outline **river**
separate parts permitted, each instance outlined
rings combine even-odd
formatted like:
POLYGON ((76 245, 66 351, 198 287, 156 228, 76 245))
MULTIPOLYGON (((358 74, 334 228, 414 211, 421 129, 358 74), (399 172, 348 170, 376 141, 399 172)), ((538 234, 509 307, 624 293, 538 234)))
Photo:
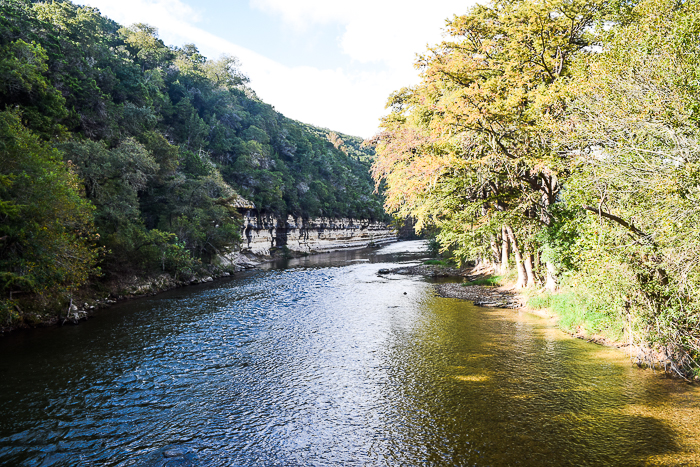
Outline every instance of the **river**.
POLYGON ((700 465, 700 393, 696 386, 665 378, 661 373, 635 368, 623 353, 566 336, 543 319, 518 311, 478 308, 468 302, 437 297, 430 282, 418 277, 377 275, 379 269, 406 264, 423 256, 422 242, 400 242, 375 250, 348 251, 287 261, 212 283, 179 289, 151 297, 120 303, 79 325, 16 332, 0 339, 0 464, 24 466, 295 466, 386 465, 391 466, 700 465))

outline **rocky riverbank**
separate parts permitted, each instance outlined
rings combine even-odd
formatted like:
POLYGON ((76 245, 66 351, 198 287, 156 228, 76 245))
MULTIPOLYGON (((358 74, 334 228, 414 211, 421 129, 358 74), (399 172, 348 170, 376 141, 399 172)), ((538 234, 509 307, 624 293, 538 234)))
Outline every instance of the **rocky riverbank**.
MULTIPOLYGON (((87 319, 97 311, 108 307, 118 302, 135 298, 150 296, 173 289, 192 285, 208 283, 218 279, 225 278, 242 271, 257 268, 264 264, 281 259, 325 253, 336 250, 312 250, 308 252, 299 251, 283 248, 272 248, 256 253, 246 249, 218 258, 214 264, 203 266, 198 272, 187 275, 180 274, 176 277, 166 273, 146 276, 125 274, 91 284, 76 292, 73 299, 60 310, 53 309, 45 312, 21 312, 21 319, 9 326, 0 326, 0 336, 17 329, 72 324, 77 324, 87 319)), ((382 238, 378 245, 372 237, 366 238, 356 238, 354 243, 348 242, 338 246, 337 250, 373 247, 390 242, 390 238, 382 238)))
POLYGON ((384 275, 389 274, 412 275, 419 275, 429 277, 468 277, 466 270, 457 268, 422 264, 420 265, 412 265, 398 268, 388 269, 380 269, 377 274, 384 275))
POLYGON ((241 266, 224 268, 216 267, 211 267, 187 277, 174 277, 169 274, 163 274, 148 276, 127 275, 96 283, 86 287, 76 292, 74 298, 60 311, 54 309, 44 313, 36 312, 26 312, 21 314, 21 320, 9 326, 0 327, 0 335, 18 329, 69 324, 76 324, 87 319, 97 311, 108 307, 120 301, 153 295, 173 289, 190 285, 212 282, 217 279, 229 276, 236 272, 255 267, 263 262, 250 261, 241 266))
MULTIPOLYGON (((470 285, 466 283, 441 283, 435 284, 438 294, 446 298, 454 298, 472 301, 477 306, 505 308, 522 308, 524 304, 522 297, 511 289, 505 288, 487 287, 479 285, 470 285)), ((398 268, 378 270, 380 275, 394 274, 407 275, 417 275, 434 278, 442 278, 457 277, 462 278, 466 281, 473 281, 486 276, 484 274, 471 268, 463 269, 438 265, 422 264, 398 268)))
POLYGON ((523 297, 515 293, 511 289, 505 288, 488 287, 477 285, 467 285, 461 284, 449 283, 447 284, 436 284, 438 295, 447 298, 454 298, 472 301, 475 306, 503 308, 516 309, 525 307, 523 297))

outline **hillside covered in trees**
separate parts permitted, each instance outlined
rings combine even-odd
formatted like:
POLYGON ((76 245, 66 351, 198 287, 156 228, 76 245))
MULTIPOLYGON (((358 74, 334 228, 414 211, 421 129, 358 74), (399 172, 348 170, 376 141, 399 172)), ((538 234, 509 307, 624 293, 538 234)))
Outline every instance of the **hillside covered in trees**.
POLYGON ((0 312, 0 327, 39 312, 55 310, 55 303, 67 303, 74 292, 89 280, 98 283, 123 274, 164 272, 179 277, 190 275, 220 253, 234 248, 240 229, 236 207, 244 200, 254 203, 258 212, 286 218, 288 214, 305 217, 350 217, 380 220, 386 218, 369 173, 374 151, 359 147, 360 139, 320 129, 288 119, 257 98, 235 57, 225 56, 212 60, 202 56, 193 44, 175 48, 162 43, 153 27, 141 24, 124 27, 99 14, 98 10, 61 1, 0 0, 0 312))
POLYGON ((387 182, 387 209, 402 217, 415 217, 418 227, 435 229, 442 249, 460 261, 477 260, 488 264, 504 275, 514 263, 519 287, 543 287, 560 292, 538 296, 535 302, 555 308, 569 329, 584 328, 591 334, 601 333, 620 341, 654 347, 674 360, 677 374, 700 374, 700 263, 697 249, 700 242, 700 79, 700 5, 697 1, 649 0, 622 2, 595 0, 497 0, 473 7, 468 14, 448 20, 446 39, 418 59, 423 81, 393 94, 388 102, 392 111, 383 121, 383 131, 375 140, 379 157, 373 168, 375 179, 387 182))

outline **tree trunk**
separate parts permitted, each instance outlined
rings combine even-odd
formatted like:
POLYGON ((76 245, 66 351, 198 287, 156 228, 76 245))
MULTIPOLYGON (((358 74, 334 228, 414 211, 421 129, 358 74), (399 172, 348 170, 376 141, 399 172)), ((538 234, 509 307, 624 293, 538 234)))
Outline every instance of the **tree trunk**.
POLYGON ((509 246, 508 235, 505 225, 502 228, 502 237, 501 260, 501 274, 506 274, 509 270, 509 246))
POLYGON ((527 277, 527 282, 526 287, 535 287, 535 278, 533 272, 533 255, 526 251, 525 256, 524 266, 526 271, 527 277))
POLYGON ((494 269, 494 273, 497 274, 501 273, 501 265, 499 264, 499 260, 501 256, 501 252, 498 243, 498 238, 492 236, 491 241, 491 247, 493 255, 494 260, 493 261, 494 269))
POLYGON ((552 293, 556 291, 557 287, 556 276, 556 267, 552 262, 548 261, 546 263, 547 276, 546 280, 545 289, 552 293))
POLYGON ((509 226, 505 226, 511 245, 513 253, 515 257, 516 266, 518 274, 518 278, 514 288, 521 289, 525 287, 527 280, 527 275, 520 252, 517 241, 512 230, 509 226))

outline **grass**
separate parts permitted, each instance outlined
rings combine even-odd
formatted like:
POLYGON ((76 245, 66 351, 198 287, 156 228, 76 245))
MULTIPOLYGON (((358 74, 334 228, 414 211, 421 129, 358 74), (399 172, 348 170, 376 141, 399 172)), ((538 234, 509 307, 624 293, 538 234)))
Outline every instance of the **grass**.
MULTIPOLYGON (((539 292, 532 290, 523 291, 528 295, 527 306, 533 309, 548 309, 559 318, 558 323, 559 327, 568 332, 574 333, 582 329, 587 335, 598 334, 617 341, 623 338, 624 323, 615 311, 613 305, 593 296, 580 289, 558 292, 559 293, 539 292)), ((504 274, 484 277, 468 282, 464 282, 461 286, 501 286, 513 283, 517 276, 517 271, 511 270, 504 274)))
POLYGON ((617 341, 622 337, 622 323, 606 311, 610 305, 598 302, 591 297, 576 291, 551 294, 547 292, 530 296, 526 304, 531 308, 536 309, 548 308, 559 317, 558 326, 567 332, 574 332, 582 328, 588 334, 600 334, 617 341))
POLYGON ((501 275, 495 275, 484 277, 468 282, 461 284, 464 286, 478 285, 485 286, 503 286, 510 283, 514 282, 517 276, 517 271, 511 270, 501 275))
POLYGON ((480 278, 473 281, 467 282, 462 283, 462 286, 471 286, 475 285, 486 286, 498 286, 503 285, 504 276, 490 276, 488 277, 480 278))

